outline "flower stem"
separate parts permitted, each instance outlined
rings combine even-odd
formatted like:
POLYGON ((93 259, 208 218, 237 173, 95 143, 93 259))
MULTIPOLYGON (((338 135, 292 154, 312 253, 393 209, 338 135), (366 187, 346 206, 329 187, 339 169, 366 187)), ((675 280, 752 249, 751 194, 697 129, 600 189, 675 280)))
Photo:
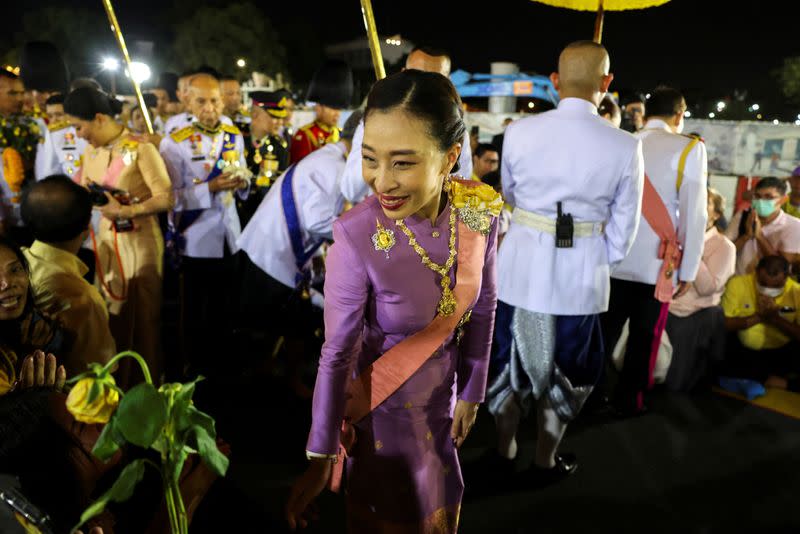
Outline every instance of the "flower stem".
POLYGON ((144 360, 138 353, 131 351, 124 351, 115 356, 107 363, 103 369, 105 371, 109 371, 117 361, 125 357, 133 357, 139 364, 143 373, 145 380, 148 384, 153 384, 150 372, 146 362, 144 360))

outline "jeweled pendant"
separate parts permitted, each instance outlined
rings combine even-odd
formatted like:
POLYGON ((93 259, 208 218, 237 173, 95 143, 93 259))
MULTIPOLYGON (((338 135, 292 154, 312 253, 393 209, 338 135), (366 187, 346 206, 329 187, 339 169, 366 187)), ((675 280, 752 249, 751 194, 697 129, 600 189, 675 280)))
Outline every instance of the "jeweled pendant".
POLYGON ((437 308, 438 314, 446 317, 452 315, 456 309, 456 299, 448 284, 443 286, 443 291, 437 308))
POLYGON ((387 229, 383 227, 379 220, 376 219, 376 232, 372 235, 371 239, 376 251, 384 251, 388 260, 389 258, 389 252, 396 242, 393 230, 387 229))

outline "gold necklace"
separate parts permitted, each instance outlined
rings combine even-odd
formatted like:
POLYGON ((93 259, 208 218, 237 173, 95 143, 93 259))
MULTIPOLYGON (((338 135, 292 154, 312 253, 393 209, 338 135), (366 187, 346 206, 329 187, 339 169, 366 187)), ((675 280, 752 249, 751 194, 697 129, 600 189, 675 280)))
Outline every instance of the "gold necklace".
POLYGON ((455 312, 456 306, 456 299, 450 287, 451 279, 449 274, 454 264, 457 254, 455 245, 456 233, 456 211, 451 205, 450 209, 449 224, 450 235, 448 244, 449 254, 447 259, 443 266, 432 261, 426 251, 417 241, 411 230, 406 226, 402 220, 397 220, 395 223, 407 237, 409 244, 420 257, 424 265, 441 276, 442 295, 437 308, 437 312, 443 316, 450 316, 455 312))

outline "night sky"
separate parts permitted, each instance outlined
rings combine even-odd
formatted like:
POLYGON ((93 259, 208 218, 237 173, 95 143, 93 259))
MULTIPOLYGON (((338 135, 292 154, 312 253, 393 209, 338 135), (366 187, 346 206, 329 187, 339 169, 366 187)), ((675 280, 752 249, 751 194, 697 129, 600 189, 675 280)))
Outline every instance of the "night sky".
MULTIPOLYGON (((787 56, 800 55, 800 41, 797 37, 797 17, 790 12, 790 2, 735 2, 720 0, 673 0, 666 5, 648 10, 607 13, 603 42, 611 53, 616 90, 636 89, 644 92, 663 82, 683 89, 689 98, 712 100, 732 96, 734 89, 748 90, 747 100, 758 101, 766 114, 794 120, 800 108, 786 104, 771 73, 787 56)), ((522 69, 547 74, 554 68, 559 50, 570 41, 592 37, 594 14, 554 8, 526 0, 494 0, 487 2, 436 0, 372 0, 380 34, 399 34, 415 43, 425 43, 450 50, 455 67, 474 72, 488 72, 490 61, 510 61, 518 63, 522 69)), ((360 36, 364 33, 358 0, 294 0, 286 1, 256 1, 277 27, 302 17, 324 43, 334 43, 360 36)), ((117 13, 124 30, 139 38, 168 39, 169 26, 164 21, 169 0, 116 0, 117 13)), ((103 11, 100 0, 33 0, 25 3, 25 10, 45 5, 81 5, 103 11)), ((177 0, 184 10, 204 3, 177 0)), ((23 10, 18 3, 12 10, 23 10)))

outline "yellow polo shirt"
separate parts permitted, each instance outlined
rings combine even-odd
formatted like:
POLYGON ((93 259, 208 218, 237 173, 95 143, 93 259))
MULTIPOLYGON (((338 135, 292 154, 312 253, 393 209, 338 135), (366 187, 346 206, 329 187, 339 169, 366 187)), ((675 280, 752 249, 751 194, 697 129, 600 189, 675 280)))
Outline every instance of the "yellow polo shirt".
MULTIPOLYGON (((722 298, 721 304, 726 317, 747 317, 753 315, 757 309, 757 298, 756 277, 755 273, 732 277, 729 281, 722 298)), ((749 328, 738 332, 739 341, 746 347, 755 350, 778 348, 787 344, 791 339, 780 331, 777 327, 763 323, 759 323, 749 328)), ((795 308, 794 312, 781 313, 782 317, 789 321, 800 323, 800 315, 797 311, 800 306, 800 284, 789 278, 782 294, 775 299, 777 306, 795 308)))
POLYGON ((60 355, 56 355, 59 363, 64 365, 68 374, 73 376, 86 370, 89 362, 106 363, 116 352, 115 344, 109 328, 109 317, 105 301, 97 289, 83 278, 88 269, 76 255, 36 240, 29 249, 22 249, 30 267, 30 279, 36 305, 41 310, 59 321, 68 337, 68 351, 60 355))

